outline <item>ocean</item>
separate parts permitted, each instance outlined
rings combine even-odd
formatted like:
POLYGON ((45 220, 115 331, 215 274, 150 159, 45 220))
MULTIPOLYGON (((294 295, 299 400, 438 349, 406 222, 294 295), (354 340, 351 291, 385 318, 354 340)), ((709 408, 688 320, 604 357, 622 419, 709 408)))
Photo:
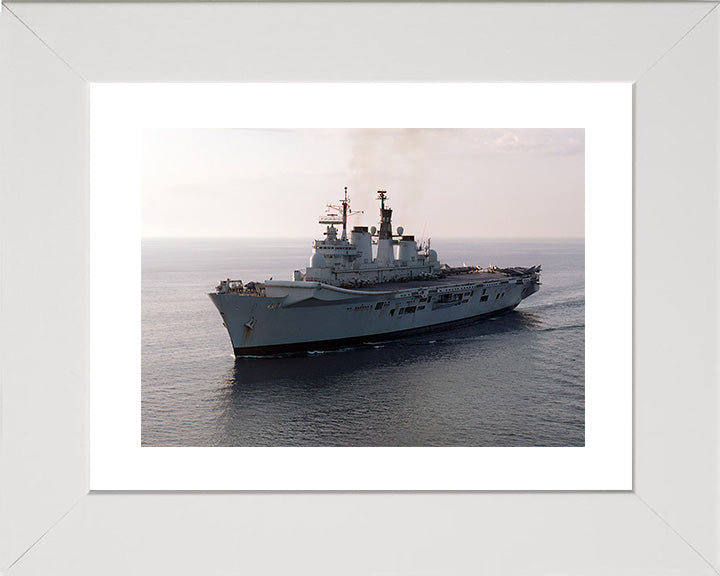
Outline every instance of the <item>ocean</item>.
POLYGON ((293 270, 306 266, 311 250, 309 239, 291 240, 209 239, 144 239, 142 247, 142 446, 441 446, 506 447, 519 446, 584 446, 585 317, 583 241, 432 240, 441 260, 451 265, 543 266, 541 291, 522 301, 513 312, 469 325, 372 345, 274 358, 235 358, 222 320, 207 295, 221 279, 289 279, 293 270))

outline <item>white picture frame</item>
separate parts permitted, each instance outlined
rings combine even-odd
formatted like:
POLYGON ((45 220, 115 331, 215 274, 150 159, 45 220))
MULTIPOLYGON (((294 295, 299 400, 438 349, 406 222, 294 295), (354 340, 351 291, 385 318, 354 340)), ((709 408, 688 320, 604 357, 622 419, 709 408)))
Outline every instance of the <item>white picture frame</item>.
POLYGON ((717 321, 717 241, 718 51, 720 16, 715 2, 642 4, 534 4, 302 5, 18 4, 5 6, 0 17, 0 77, 12 88, 2 94, 2 164, 0 333, 3 423, 0 546, 0 570, 7 574, 182 573, 263 573, 440 574, 476 571, 498 574, 715 574, 720 566, 718 462, 717 321), (190 81, 447 80, 480 81, 635 81, 635 294, 634 481, 632 493, 218 493, 88 493, 87 448, 87 238, 87 81, 182 81, 190 81), (710 296, 702 314, 689 313, 671 280, 684 270, 699 270, 700 280, 680 294, 710 296), (428 26, 442 42, 426 46, 428 26), (31 280, 52 278, 52 299, 46 287, 31 280), (468 63, 469 53, 495 56, 468 63))

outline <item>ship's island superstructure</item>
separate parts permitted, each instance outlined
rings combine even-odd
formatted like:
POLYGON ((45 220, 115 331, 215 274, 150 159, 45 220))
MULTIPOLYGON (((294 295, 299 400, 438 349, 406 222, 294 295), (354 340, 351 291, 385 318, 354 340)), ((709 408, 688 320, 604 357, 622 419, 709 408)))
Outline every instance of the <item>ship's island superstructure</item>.
POLYGON ((327 213, 319 217, 319 223, 327 225, 323 240, 315 240, 309 264, 305 270, 295 270, 291 281, 243 282, 239 280, 223 280, 209 296, 219 311, 230 337, 236 356, 266 355, 297 351, 328 349, 394 338, 417 332, 479 319, 512 310, 526 297, 539 290, 541 267, 521 268, 483 268, 476 266, 451 267, 440 263, 429 242, 417 243, 413 235, 405 235, 402 226, 392 233, 392 210, 386 205, 387 191, 377 191, 380 202, 380 228, 355 226, 347 237, 348 218, 353 214, 345 187, 345 194, 339 205, 327 205, 327 213))

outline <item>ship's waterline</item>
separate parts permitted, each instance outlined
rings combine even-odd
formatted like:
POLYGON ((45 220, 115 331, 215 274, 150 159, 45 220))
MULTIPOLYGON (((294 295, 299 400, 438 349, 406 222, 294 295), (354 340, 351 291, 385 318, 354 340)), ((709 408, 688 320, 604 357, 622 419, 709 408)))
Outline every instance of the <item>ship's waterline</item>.
POLYGON ((344 197, 339 206, 328 205, 329 213, 320 217, 320 223, 327 224, 324 240, 315 240, 309 267, 294 272, 292 281, 243 282, 229 279, 222 282, 210 297, 220 313, 237 356, 273 354, 292 351, 335 348, 344 345, 397 337, 495 315, 513 309, 525 298, 538 291, 540 280, 540 267, 499 269, 474 266, 451 267, 440 263, 428 243, 418 243, 400 227, 393 236, 391 225, 392 211, 385 203, 388 193, 380 190, 380 229, 355 226, 349 240, 347 234, 347 217, 351 215, 346 187, 344 197), (341 234, 334 224, 342 224, 341 234), (372 242, 377 246, 373 257, 372 242))

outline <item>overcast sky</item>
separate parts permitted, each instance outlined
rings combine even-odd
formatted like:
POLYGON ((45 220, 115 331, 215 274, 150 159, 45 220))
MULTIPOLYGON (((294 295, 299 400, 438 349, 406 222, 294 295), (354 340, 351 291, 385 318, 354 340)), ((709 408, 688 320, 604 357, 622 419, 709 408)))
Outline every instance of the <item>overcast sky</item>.
POLYGON ((584 238, 584 129, 338 129, 308 130, 194 129, 158 129, 144 132, 142 217, 144 237, 269 237, 320 238, 324 227, 316 222, 328 202, 338 204, 347 185, 353 210, 365 211, 351 220, 350 225, 377 225, 378 216, 377 189, 388 190, 388 203, 393 210, 393 227, 404 226, 406 234, 415 234, 417 238, 584 238))

